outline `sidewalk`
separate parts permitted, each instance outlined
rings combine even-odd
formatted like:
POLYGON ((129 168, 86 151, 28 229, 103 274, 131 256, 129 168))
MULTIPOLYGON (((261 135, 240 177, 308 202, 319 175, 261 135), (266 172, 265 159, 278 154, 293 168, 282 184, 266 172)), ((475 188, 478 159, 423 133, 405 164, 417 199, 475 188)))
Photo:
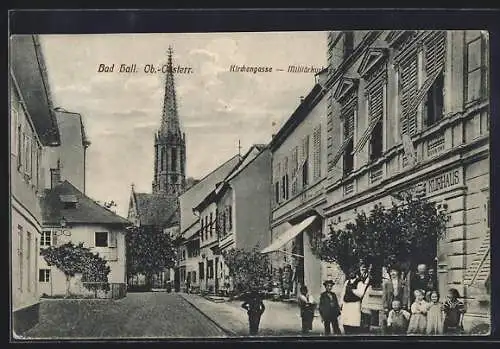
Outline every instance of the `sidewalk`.
MULTIPOLYGON (((242 301, 232 301, 216 303, 209 300, 199 295, 191 294, 179 293, 183 298, 203 313, 228 333, 235 336, 248 336, 249 331, 247 314, 245 310, 241 308, 242 301)), ((298 307, 295 303, 286 303, 264 300, 266 310, 262 316, 259 331, 259 335, 266 336, 301 336, 301 320, 298 307)), ((323 325, 319 316, 316 316, 313 322, 313 330, 311 335, 322 335, 323 331, 323 325)))

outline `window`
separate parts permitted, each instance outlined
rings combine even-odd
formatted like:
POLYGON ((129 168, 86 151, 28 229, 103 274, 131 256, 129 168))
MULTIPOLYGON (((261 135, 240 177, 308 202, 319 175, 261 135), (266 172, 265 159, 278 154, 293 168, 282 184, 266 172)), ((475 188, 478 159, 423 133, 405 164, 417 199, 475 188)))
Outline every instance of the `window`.
POLYGON ((95 246, 98 247, 108 247, 108 232, 95 232, 95 246))
POLYGON ((11 153, 18 155, 17 148, 17 143, 18 133, 16 133, 19 124, 18 109, 17 101, 15 97, 15 93, 13 89, 11 89, 11 121, 10 119, 11 125, 11 153))
POLYGON ((27 234, 27 250, 26 257, 28 270, 27 271, 27 289, 29 293, 31 290, 31 273, 32 269, 31 262, 31 253, 32 245, 31 247, 32 237, 32 233, 28 231, 27 234))
POLYGON ((224 211, 221 218, 222 222, 222 227, 223 235, 226 235, 227 231, 227 212, 225 209, 224 211))
POLYGON ((192 276, 191 280, 194 284, 195 283, 197 282, 196 277, 196 271, 192 271, 192 276))
POLYGON ((344 60, 349 56, 350 56, 353 50, 354 46, 354 32, 350 31, 345 31, 344 34, 344 45, 343 50, 344 60))
POLYGON ((280 185, 279 181, 276 181, 275 184, 275 202, 277 205, 280 201, 280 185))
POLYGON ((370 142, 370 161, 374 161, 378 159, 382 156, 383 140, 383 124, 382 119, 380 119, 375 126, 372 131, 370 142))
POLYGON ((228 222, 227 227, 228 225, 228 231, 231 231, 232 229, 232 207, 233 206, 229 205, 227 207, 227 212, 228 222))
POLYGON ((413 99, 416 95, 418 90, 418 57, 417 50, 408 54, 403 61, 399 62, 399 77, 400 75, 399 84, 400 82, 399 91, 401 110, 400 128, 401 135, 407 134, 412 135, 416 133, 417 129, 417 117, 416 113, 412 112, 412 107, 413 99))
POLYGON ((288 200, 289 196, 288 177, 288 157, 285 157, 284 162, 284 174, 283 174, 281 179, 282 181, 282 196, 283 200, 288 200))
POLYGON ((51 246, 51 231, 42 231, 40 241, 40 246, 42 247, 46 247, 51 246))
POLYGON ((472 102, 480 99, 486 96, 487 61, 486 54, 486 43, 481 31, 466 31, 466 51, 465 55, 466 59, 466 71, 465 92, 466 102, 472 102))
POLYGON ((22 165, 22 147, 23 137, 22 130, 20 122, 17 127, 17 166, 18 170, 20 170, 22 165))
POLYGON ((214 271, 213 264, 213 260, 209 260, 208 262, 207 260, 207 278, 209 279, 213 279, 214 277, 214 271))
POLYGON ((321 125, 318 125, 315 129, 313 133, 313 180, 315 181, 321 178, 321 125))
POLYGON ((209 224, 210 224, 209 230, 210 232, 210 237, 214 236, 213 235, 213 214, 211 211, 210 216, 209 224))
POLYGON ((208 216, 209 215, 205 216, 205 239, 208 239, 209 237, 209 229, 208 220, 208 216))
POLYGON ((218 208, 216 208, 215 213, 215 220, 214 225, 215 223, 215 228, 216 236, 219 237, 220 235, 220 229, 219 212, 218 208))
POLYGON ((199 221, 201 221, 200 226, 200 240, 203 241, 204 239, 204 222, 203 218, 199 221))
POLYGON ((309 183, 309 135, 308 135, 303 139, 302 148, 302 157, 303 161, 301 170, 302 172, 302 188, 306 187, 309 183))
POLYGON ((354 126, 355 110, 356 100, 348 105, 344 106, 342 112, 342 117, 344 121, 343 126, 344 139, 347 143, 343 155, 343 170, 344 176, 347 176, 353 171, 354 159, 353 153, 354 147, 353 137, 354 133, 354 126))
POLYGON ((177 172, 177 152, 176 148, 172 148, 171 151, 171 170, 175 172, 176 170, 177 172))
POLYGON ((19 266, 19 275, 18 273, 19 280, 18 278, 19 284, 19 289, 22 293, 23 281, 23 273, 24 267, 23 254, 24 250, 23 227, 19 225, 18 226, 18 246, 19 266))
POLYGON ((293 148, 292 155, 292 187, 291 192, 292 196, 296 194, 298 190, 297 186, 298 168, 298 148, 297 146, 293 148))
POLYGON ((24 166, 25 172, 30 179, 31 177, 31 172, 32 168, 31 167, 32 163, 32 159, 31 154, 32 156, 31 143, 31 139, 28 134, 27 136, 25 133, 25 168, 24 166))
POLYGON ((39 272, 39 282, 46 283, 50 282, 50 269, 40 269, 39 272))
POLYGON ((201 262, 199 264, 199 279, 202 280, 204 279, 204 264, 205 263, 201 262))
POLYGON ((427 93, 427 97, 425 105, 425 122, 426 126, 430 126, 436 123, 442 118, 443 112, 444 97, 443 93, 444 87, 444 74, 441 72, 438 76, 433 84, 430 88, 427 93))

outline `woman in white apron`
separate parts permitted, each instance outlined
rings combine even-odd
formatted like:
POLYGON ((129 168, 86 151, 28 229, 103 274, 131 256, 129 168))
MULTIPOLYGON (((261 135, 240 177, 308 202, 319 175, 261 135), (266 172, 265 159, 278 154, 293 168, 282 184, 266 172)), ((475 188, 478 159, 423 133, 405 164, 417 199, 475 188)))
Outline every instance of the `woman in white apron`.
POLYGON ((350 277, 346 281, 343 288, 340 299, 342 303, 341 308, 341 319, 345 334, 359 334, 361 330, 361 306, 363 297, 369 284, 369 277, 367 277, 363 280, 357 277, 355 273, 351 273, 350 277))

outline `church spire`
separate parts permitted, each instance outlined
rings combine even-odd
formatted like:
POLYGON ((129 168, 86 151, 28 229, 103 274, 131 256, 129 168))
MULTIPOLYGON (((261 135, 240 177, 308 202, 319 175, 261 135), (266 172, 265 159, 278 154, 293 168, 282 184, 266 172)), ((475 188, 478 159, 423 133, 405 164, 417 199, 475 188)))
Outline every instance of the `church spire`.
POLYGON ((178 114, 177 110, 177 106, 175 89, 172 58, 173 51, 171 46, 169 46, 168 51, 167 71, 166 75, 165 84, 165 90, 162 119, 160 130, 160 135, 167 135, 169 134, 180 135, 180 127, 178 114))

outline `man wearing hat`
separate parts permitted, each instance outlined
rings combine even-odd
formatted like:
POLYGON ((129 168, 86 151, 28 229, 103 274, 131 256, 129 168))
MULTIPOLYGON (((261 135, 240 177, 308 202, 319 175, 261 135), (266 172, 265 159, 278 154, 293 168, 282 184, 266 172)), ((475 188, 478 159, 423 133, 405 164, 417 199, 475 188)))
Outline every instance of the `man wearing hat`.
POLYGON ((331 334, 331 327, 333 327, 333 334, 341 334, 338 322, 338 317, 340 314, 340 307, 337 298, 336 294, 331 291, 334 284, 333 280, 326 280, 323 284, 326 290, 320 295, 319 310, 321 316, 324 324, 325 331, 325 335, 331 334))

